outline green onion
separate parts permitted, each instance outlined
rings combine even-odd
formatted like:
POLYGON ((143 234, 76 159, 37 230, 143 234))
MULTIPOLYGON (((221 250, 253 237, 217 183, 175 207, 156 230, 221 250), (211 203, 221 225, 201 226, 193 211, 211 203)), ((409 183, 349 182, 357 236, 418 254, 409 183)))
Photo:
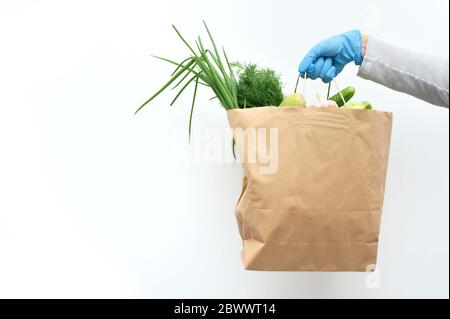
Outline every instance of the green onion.
POLYGON ((192 119, 195 102, 197 91, 199 81, 197 76, 196 79, 193 96, 190 113, 189 122, 189 140, 190 142, 191 133, 192 119))
POLYGON ((224 49, 222 48, 223 58, 219 53, 216 44, 206 23, 203 21, 207 33, 212 46, 212 50, 205 48, 200 37, 195 42, 195 46, 197 50, 187 42, 178 29, 173 24, 172 26, 178 36, 190 52, 190 56, 186 58, 179 63, 169 59, 157 56, 154 57, 176 66, 167 83, 165 84, 136 110, 137 114, 141 109, 169 87, 173 83, 178 80, 172 89, 174 89, 183 84, 181 88, 175 96, 170 105, 173 105, 188 86, 194 82, 195 84, 189 120, 189 136, 191 132, 192 115, 196 99, 198 84, 201 84, 213 90, 214 96, 226 110, 238 107, 237 96, 237 83, 232 66, 229 61, 224 49))

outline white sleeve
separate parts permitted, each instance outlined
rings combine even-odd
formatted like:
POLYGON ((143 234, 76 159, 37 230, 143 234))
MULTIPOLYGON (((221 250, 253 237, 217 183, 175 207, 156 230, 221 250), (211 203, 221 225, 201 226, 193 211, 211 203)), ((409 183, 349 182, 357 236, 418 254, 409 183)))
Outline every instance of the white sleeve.
POLYGON ((358 73, 360 77, 379 83, 394 90, 408 94, 435 105, 449 108, 449 59, 442 57, 418 53, 386 43, 370 36, 367 45, 366 54, 358 73))

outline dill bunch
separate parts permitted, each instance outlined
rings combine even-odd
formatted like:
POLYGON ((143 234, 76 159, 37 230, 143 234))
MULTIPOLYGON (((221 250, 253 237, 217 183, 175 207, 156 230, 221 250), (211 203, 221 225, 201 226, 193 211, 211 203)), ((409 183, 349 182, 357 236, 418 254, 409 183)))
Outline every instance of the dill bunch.
POLYGON ((258 107, 265 106, 279 106, 283 99, 282 84, 280 80, 280 76, 272 70, 267 68, 258 68, 256 64, 248 64, 244 66, 240 65, 239 79, 237 85, 237 101, 240 108, 258 107))

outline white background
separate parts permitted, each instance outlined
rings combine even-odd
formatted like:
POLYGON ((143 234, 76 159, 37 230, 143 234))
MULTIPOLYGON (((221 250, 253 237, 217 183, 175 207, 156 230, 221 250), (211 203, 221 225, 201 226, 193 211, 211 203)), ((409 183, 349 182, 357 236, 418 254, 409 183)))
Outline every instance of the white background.
MULTIPOLYGON (((0 6, 0 297, 203 297, 344 298, 449 297, 449 110, 436 107, 356 77, 356 67, 348 66, 339 78, 340 86, 355 85, 359 98, 369 100, 379 109, 393 111, 395 119, 379 252, 380 288, 366 288, 366 274, 342 273, 279 273, 243 271, 239 255, 241 244, 234 216, 234 206, 241 187, 241 167, 237 164, 201 164, 166 159, 170 149, 185 149, 190 93, 175 108, 167 107, 171 97, 167 93, 134 117, 133 111, 165 81, 173 68, 148 56, 154 54, 180 59, 188 54, 169 26, 174 22, 190 40, 203 30, 201 20, 207 20, 217 41, 225 45, 232 60, 250 61, 274 68, 282 74, 286 92, 292 91, 300 59, 315 42, 334 34, 356 28, 411 49, 448 56, 449 6, 447 0, 407 1, 176 1, 1 1, 0 6), (170 130, 175 128, 183 131, 180 139, 171 138, 170 130)), ((217 104, 208 101, 209 92, 200 95, 193 122, 196 127, 227 127, 226 114, 217 104)), ((316 81, 308 86, 310 99, 325 86, 316 81)))

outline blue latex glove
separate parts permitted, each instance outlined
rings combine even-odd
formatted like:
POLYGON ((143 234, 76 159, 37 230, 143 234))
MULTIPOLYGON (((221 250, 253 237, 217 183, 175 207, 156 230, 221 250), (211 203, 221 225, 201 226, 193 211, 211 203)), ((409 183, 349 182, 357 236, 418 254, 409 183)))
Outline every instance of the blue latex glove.
POLYGON ((321 42, 311 49, 302 61, 299 67, 299 72, 303 78, 306 70, 307 76, 314 80, 320 77, 326 84, 334 78, 342 71, 347 64, 353 61, 357 65, 361 65, 363 60, 361 40, 361 32, 358 30, 354 30, 338 35, 334 36, 321 42))

